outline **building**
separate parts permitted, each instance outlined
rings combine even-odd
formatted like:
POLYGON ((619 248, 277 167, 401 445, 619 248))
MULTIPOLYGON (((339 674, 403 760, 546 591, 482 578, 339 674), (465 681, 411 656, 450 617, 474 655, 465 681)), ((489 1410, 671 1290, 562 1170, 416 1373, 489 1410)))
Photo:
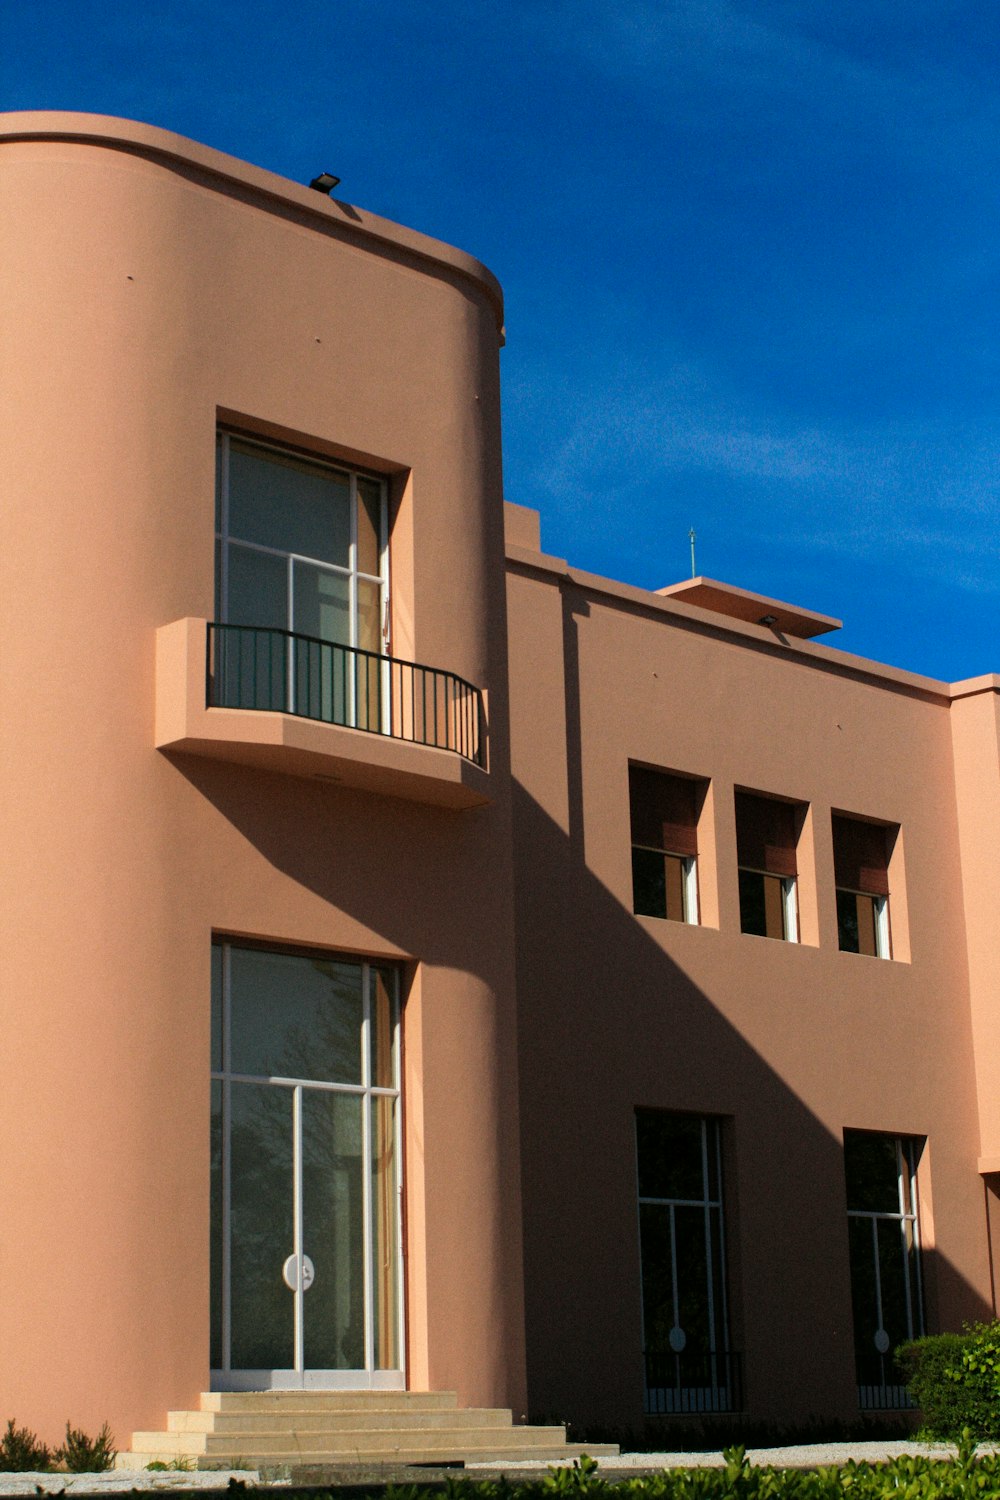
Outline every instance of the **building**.
POLYGON ((65 1422, 153 1432, 208 1390, 456 1391, 461 1404, 607 1425, 733 1409, 784 1422, 899 1405, 890 1351, 905 1336, 991 1313, 1000 1159, 993 853, 1000 839, 997 677, 950 685, 856 659, 814 640, 839 622, 704 579, 649 592, 583 574, 541 551, 536 513, 503 502, 499 421, 502 295, 490 272, 465 254, 166 132, 101 116, 6 115, 0 139, 4 493, 0 606, 4 791, 0 1412, 57 1437, 65 1422))

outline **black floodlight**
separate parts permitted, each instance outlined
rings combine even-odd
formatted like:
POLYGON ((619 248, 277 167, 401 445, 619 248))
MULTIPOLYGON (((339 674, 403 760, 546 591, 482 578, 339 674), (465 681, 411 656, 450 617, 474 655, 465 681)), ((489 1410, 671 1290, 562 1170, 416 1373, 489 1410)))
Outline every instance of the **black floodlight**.
POLYGON ((332 174, 325 172, 313 178, 309 184, 310 188, 325 194, 330 194, 333 190, 341 182, 340 178, 332 174))

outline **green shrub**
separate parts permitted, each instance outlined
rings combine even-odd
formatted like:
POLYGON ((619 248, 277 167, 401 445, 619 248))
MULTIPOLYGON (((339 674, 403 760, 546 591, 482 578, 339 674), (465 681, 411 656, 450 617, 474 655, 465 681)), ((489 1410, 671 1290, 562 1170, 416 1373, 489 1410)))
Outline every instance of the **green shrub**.
POLYGON ((46 1472, 51 1468, 52 1456, 48 1448, 28 1428, 17 1428, 12 1418, 7 1424, 6 1431, 0 1439, 0 1472, 46 1472))
POLYGON ((104 1423, 97 1437, 92 1439, 80 1429, 74 1429, 67 1421, 65 1441, 55 1450, 55 1459, 63 1464, 70 1473, 102 1472, 112 1469, 117 1453, 108 1423, 104 1423))
POLYGON ((897 1352, 897 1360, 912 1398, 922 1413, 924 1431, 937 1438, 957 1440, 966 1428, 976 1440, 1000 1437, 1000 1323, 968 1325, 963 1333, 934 1335, 905 1344, 897 1352))

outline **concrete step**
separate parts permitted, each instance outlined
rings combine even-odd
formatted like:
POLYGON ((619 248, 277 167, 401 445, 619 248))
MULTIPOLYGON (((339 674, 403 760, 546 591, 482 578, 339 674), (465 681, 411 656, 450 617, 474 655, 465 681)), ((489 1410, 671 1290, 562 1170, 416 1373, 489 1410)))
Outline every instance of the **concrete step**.
POLYGON ((198 1411, 170 1411, 166 1431, 135 1431, 130 1452, 118 1455, 119 1468, 141 1466, 154 1461, 188 1460, 199 1467, 257 1469, 263 1467, 452 1463, 462 1461, 492 1463, 534 1458, 544 1461, 577 1457, 585 1450, 595 1456, 614 1456, 618 1450, 612 1445, 582 1447, 567 1444, 562 1426, 514 1426, 510 1410, 458 1408, 454 1392, 322 1391, 203 1392, 198 1411))
POLYGON ((253 1412, 270 1409, 293 1410, 302 1412, 357 1410, 376 1411, 383 1410, 415 1411, 457 1409, 457 1396, 455 1392, 440 1392, 357 1390, 303 1390, 294 1389, 246 1392, 202 1392, 199 1398, 200 1411, 253 1412))
POLYGON ((242 1434, 223 1433, 139 1431, 133 1434, 133 1448, 139 1450, 161 1449, 177 1456, 221 1456, 250 1451, 256 1456, 306 1449, 334 1456, 353 1454, 359 1447, 372 1451, 394 1452, 397 1447, 420 1447, 429 1451, 452 1450, 465 1446, 492 1447, 502 1452, 512 1447, 529 1448, 555 1445, 565 1440, 562 1427, 516 1427, 425 1429, 412 1423, 405 1428, 353 1430, 297 1432, 259 1430, 242 1434))
MULTIPOLYGON (((309 1466, 345 1467, 363 1465, 428 1464, 454 1462, 502 1464, 523 1461, 551 1462, 582 1457, 585 1453, 597 1459, 616 1457, 619 1451, 616 1445, 572 1445, 557 1443, 551 1445, 499 1449, 494 1446, 472 1446, 464 1443, 451 1450, 441 1449, 430 1450, 423 1446, 399 1447, 393 1449, 360 1447, 349 1454, 332 1455, 326 1452, 305 1449, 278 1451, 258 1456, 242 1452, 199 1458, 197 1467, 201 1469, 222 1468, 250 1469, 309 1466)), ((149 1462, 160 1461, 169 1462, 176 1454, 156 1449, 119 1454, 115 1466, 127 1469, 144 1468, 149 1462)))
POLYGON ((480 1428, 511 1427, 512 1417, 510 1410, 453 1408, 414 1410, 410 1408, 388 1409, 298 1410, 283 1407, 254 1411, 172 1411, 167 1414, 167 1430, 172 1433, 250 1434, 259 1430, 304 1433, 411 1428, 430 1430, 437 1428, 480 1428))

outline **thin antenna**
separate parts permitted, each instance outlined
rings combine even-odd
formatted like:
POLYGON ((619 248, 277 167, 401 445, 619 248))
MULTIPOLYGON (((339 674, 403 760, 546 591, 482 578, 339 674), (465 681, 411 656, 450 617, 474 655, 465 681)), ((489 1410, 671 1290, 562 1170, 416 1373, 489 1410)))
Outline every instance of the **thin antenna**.
POLYGON ((696 535, 695 529, 691 527, 688 534, 690 543, 691 561, 691 578, 696 577, 695 547, 696 535))

